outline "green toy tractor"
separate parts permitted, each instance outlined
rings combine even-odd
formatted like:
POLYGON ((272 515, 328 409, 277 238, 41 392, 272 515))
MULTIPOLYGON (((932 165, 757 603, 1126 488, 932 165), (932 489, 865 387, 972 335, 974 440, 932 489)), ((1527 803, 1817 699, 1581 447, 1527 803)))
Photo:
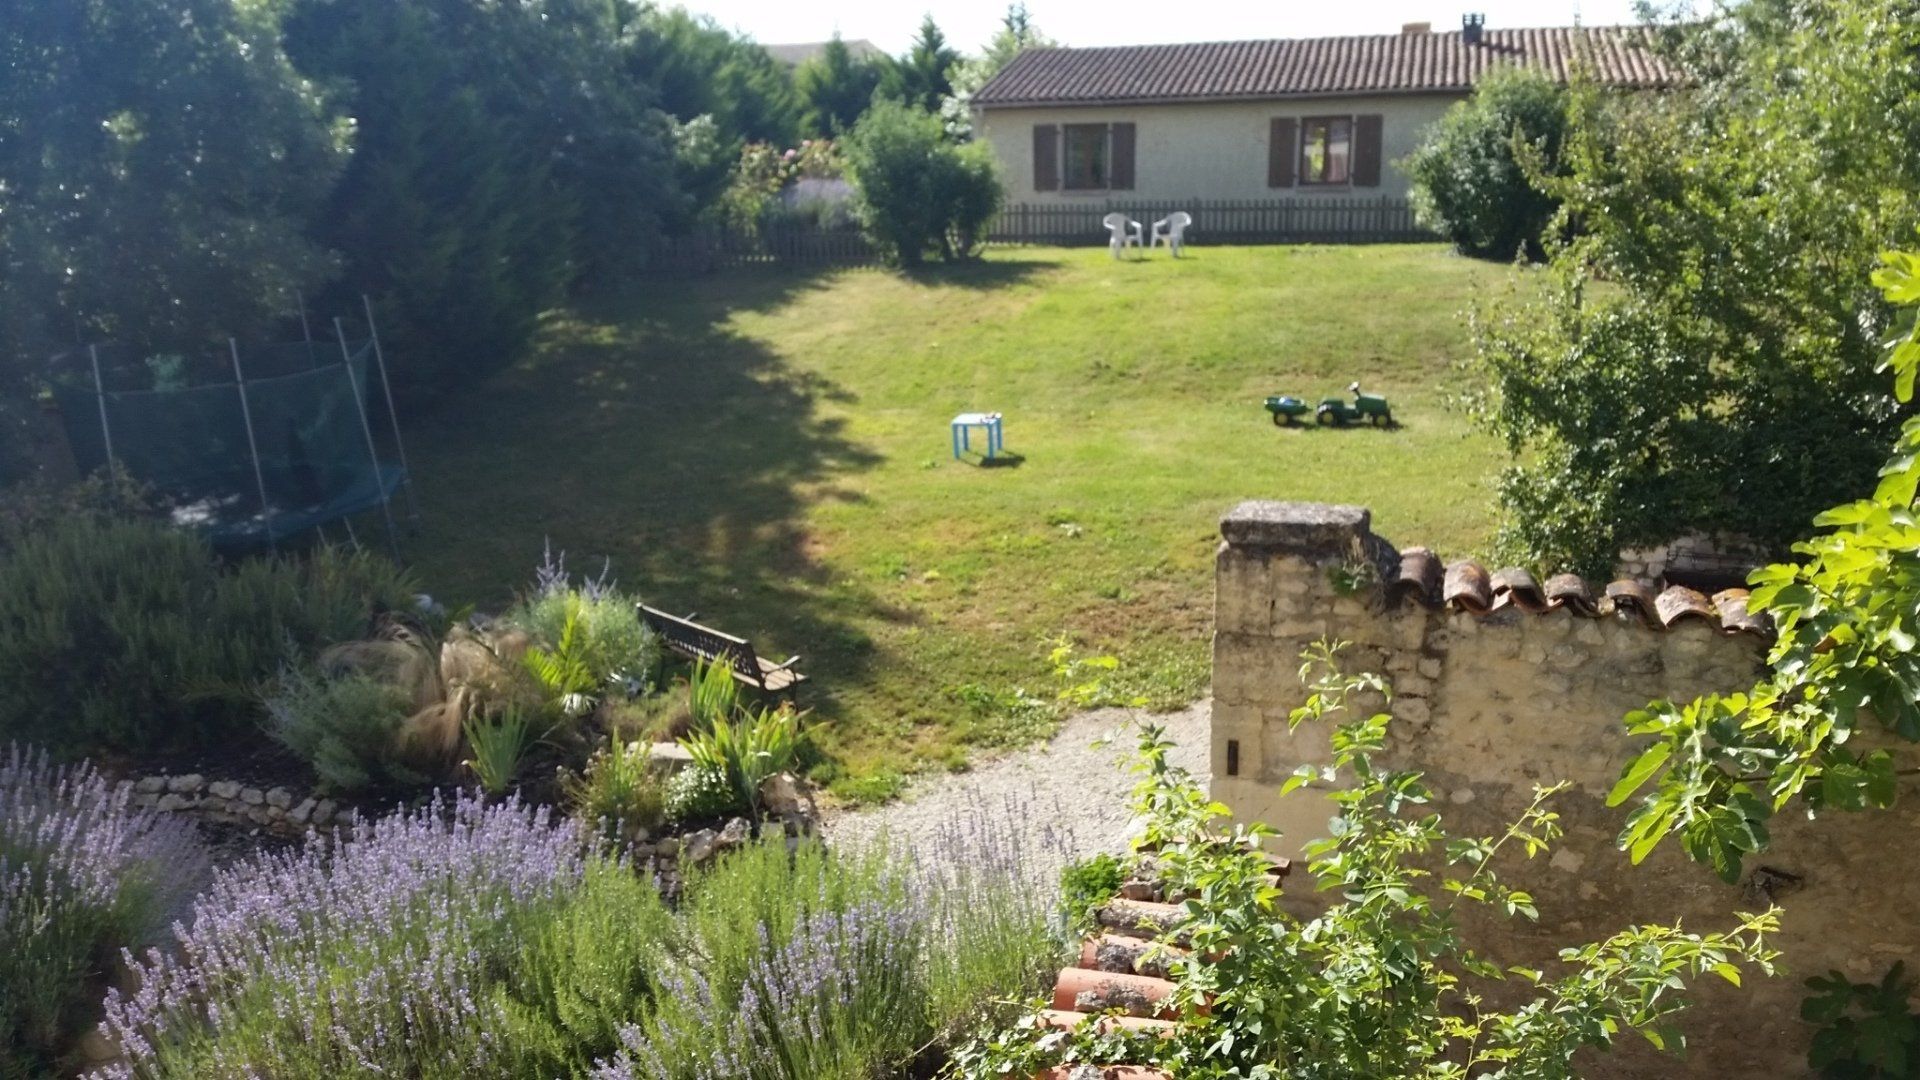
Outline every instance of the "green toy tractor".
POLYGON ((1265 398, 1265 407, 1270 413, 1275 426, 1292 426, 1298 418, 1312 411, 1312 406, 1304 400, 1290 395, 1276 395, 1265 398))
POLYGON ((1357 381, 1349 385, 1348 391, 1354 395, 1354 401, 1350 403, 1340 397, 1327 397, 1318 406, 1315 412, 1317 423, 1340 426, 1367 421, 1377 426, 1390 427, 1395 425, 1388 400, 1384 396, 1364 394, 1361 390, 1361 384, 1357 381))

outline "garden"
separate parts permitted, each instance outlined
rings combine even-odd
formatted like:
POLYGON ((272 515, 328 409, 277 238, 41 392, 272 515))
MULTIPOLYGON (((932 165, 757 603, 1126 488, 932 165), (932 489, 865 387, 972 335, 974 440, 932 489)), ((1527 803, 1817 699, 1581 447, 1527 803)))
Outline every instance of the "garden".
MULTIPOLYGON (((967 137, 966 94, 1040 35, 1018 6, 980 56, 962 60, 929 18, 903 57, 857 60, 840 41, 792 73, 744 37, 682 11, 571 2, 142 0, 70 20, 63 0, 29 0, 0 83, 0 931, 0 1077, 550 1077, 592 1080, 1089 1080, 1576 1077, 1627 1038, 1678 1051, 1699 985, 1774 975, 1781 912, 1765 889, 1715 925, 1584 926, 1552 970, 1502 968, 1461 928, 1493 921, 1522 936, 1539 912, 1511 871, 1561 842, 1563 785, 1546 778, 1491 836, 1455 832, 1423 774, 1396 766, 1393 682, 1323 640, 1300 658, 1306 694, 1286 720, 1327 748, 1286 782, 1329 799, 1328 832, 1288 864, 1181 767, 1151 714, 1205 696, 1218 513, 1247 494, 1370 505, 1376 530, 1532 568, 1605 572, 1625 549, 1695 530, 1764 552, 1748 601, 1776 635, 1753 686, 1632 712, 1613 806, 1627 862, 1673 847, 1731 885, 1766 855, 1776 815, 1887 811, 1920 773, 1919 569, 1919 257, 1915 255, 1920 22, 1890 0, 1761 0, 1661 36, 1698 86, 1629 100, 1518 75, 1490 79, 1406 164, 1440 245, 1189 247, 1183 257, 1117 261, 1098 249, 981 247, 999 198, 992 158, 967 137), (370 517, 242 553, 182 526, 177 501, 114 464, 106 397, 167 389, 231 361, 244 414, 238 340, 294 340, 313 310, 363 310, 389 348, 418 518, 376 552, 370 517), (926 831, 827 845, 822 815, 901 796, 911 780, 1040 742, 1073 713, 1127 708, 1135 840, 1101 852, 1044 804, 970 805, 926 831), (801 182, 846 181, 837 217, 890 265, 658 273, 678 239, 717 221, 749 230, 828 212, 786 202, 801 182), (640 603, 740 634, 809 676, 797 694, 764 694, 655 633, 640 603), (90 361, 107 468, 63 475, 49 447, 61 371, 90 361), (1261 407, 1268 395, 1333 396, 1353 381, 1392 402, 1392 425, 1279 425, 1261 407), (949 452, 951 417, 1002 412, 1007 444, 992 460, 949 452)), ((1868 967, 1807 977, 1809 1068, 1831 1077, 1911 1077, 1920 1061, 1911 977, 1876 953, 1868 967)), ((377 474, 387 432, 341 408, 313 422, 362 437, 377 474)), ((321 476, 296 424, 269 437, 303 484, 321 476)), ((1335 587, 1376 586, 1357 565, 1335 587)))

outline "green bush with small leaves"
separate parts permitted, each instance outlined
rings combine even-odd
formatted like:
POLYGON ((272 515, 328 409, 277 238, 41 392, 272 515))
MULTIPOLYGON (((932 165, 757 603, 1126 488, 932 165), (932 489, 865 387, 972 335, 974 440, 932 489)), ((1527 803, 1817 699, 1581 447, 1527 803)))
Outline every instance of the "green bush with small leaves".
POLYGON ((1412 181, 1411 199, 1420 223, 1442 234, 1464 253, 1508 260, 1518 254, 1537 259, 1544 255, 1542 236, 1559 203, 1529 178, 1527 156, 1533 167, 1554 171, 1567 120, 1567 95, 1564 86, 1534 69, 1511 66, 1495 68, 1476 86, 1471 98, 1457 103, 1430 129, 1403 167, 1412 181))
POLYGON ((692 765, 680 770, 666 784, 664 803, 665 817, 675 823, 710 820, 745 812, 749 806, 722 767, 692 765))
POLYGON ((69 755, 95 750, 138 751, 168 746, 207 745, 247 733, 260 717, 256 688, 287 663, 303 660, 324 646, 365 636, 377 612, 411 607, 414 589, 408 576, 385 559, 326 547, 302 558, 255 558, 224 566, 203 540, 153 522, 76 517, 46 524, 0 550, 0 687, 0 740, 32 741, 69 755))
POLYGON ((419 786, 426 777, 400 761, 396 745, 411 710, 407 693, 387 681, 364 674, 331 674, 292 666, 278 678, 264 698, 266 734, 309 763, 324 788, 338 792, 350 792, 381 785, 419 786))

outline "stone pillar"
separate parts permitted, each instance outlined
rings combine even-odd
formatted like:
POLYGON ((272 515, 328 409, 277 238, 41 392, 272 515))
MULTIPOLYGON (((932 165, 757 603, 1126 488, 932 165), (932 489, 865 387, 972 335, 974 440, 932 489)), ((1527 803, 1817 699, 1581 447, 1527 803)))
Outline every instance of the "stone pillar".
POLYGON ((1277 789, 1299 764, 1325 759, 1327 734, 1321 727, 1289 733, 1288 713, 1306 697, 1299 675, 1301 651, 1322 638, 1354 643, 1346 655, 1348 670, 1380 670, 1402 637, 1414 652, 1420 648, 1427 619, 1423 610, 1407 621, 1385 618, 1381 577, 1392 568, 1393 550, 1370 532, 1370 513, 1362 507, 1249 500, 1232 509, 1221 522, 1223 541, 1217 554, 1211 766, 1214 797, 1232 807, 1237 819, 1265 821, 1283 834, 1272 846, 1277 853, 1297 857, 1299 846, 1324 832, 1327 806, 1320 794, 1302 793, 1281 800, 1277 789))

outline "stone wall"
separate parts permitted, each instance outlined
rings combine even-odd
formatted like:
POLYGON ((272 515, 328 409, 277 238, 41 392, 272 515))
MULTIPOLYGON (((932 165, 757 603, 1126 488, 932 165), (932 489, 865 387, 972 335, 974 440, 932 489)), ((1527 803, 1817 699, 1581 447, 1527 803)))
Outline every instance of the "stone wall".
POLYGON ((1745 688, 1761 669, 1766 643, 1744 611, 1744 594, 1703 597, 1592 589, 1560 578, 1538 591, 1524 575, 1489 575, 1472 564, 1449 566, 1444 589, 1411 586, 1426 552, 1400 552, 1371 533, 1364 508, 1247 502, 1224 519, 1217 568, 1212 757, 1213 793, 1243 820, 1262 820, 1282 830, 1278 853, 1297 856, 1299 845, 1324 833, 1331 807, 1316 792, 1276 793, 1296 764, 1325 759, 1326 730, 1287 731, 1287 715, 1305 696, 1297 674, 1301 649, 1323 637, 1348 641, 1347 670, 1383 672, 1394 685, 1392 760, 1425 771, 1450 829, 1467 835, 1495 832, 1527 806, 1535 783, 1573 782, 1555 803, 1568 833, 1549 858, 1509 865, 1507 881, 1536 895, 1539 923, 1478 923, 1479 943, 1502 961, 1555 969, 1557 948, 1599 938, 1631 923, 1680 921, 1693 930, 1725 927, 1733 911, 1783 907, 1783 973, 1736 989, 1711 978, 1683 1026, 1692 1045, 1684 1060, 1654 1054, 1635 1037, 1582 1070, 1590 1077, 1802 1075, 1810 1028, 1797 1020, 1802 978, 1839 968, 1857 979, 1880 976, 1895 960, 1920 961, 1920 786, 1909 780, 1898 810, 1807 821, 1788 811, 1775 821, 1773 845, 1734 886, 1684 858, 1671 841, 1637 868, 1614 845, 1626 811, 1603 805, 1633 747, 1620 718, 1651 700, 1745 688))

